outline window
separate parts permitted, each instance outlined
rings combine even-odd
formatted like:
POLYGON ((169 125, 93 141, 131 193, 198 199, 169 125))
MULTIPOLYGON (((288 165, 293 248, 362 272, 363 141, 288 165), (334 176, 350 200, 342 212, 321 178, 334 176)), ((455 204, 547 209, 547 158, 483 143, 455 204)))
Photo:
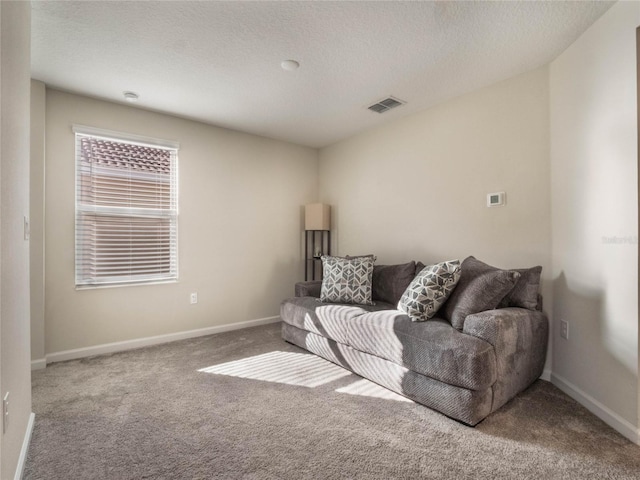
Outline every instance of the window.
POLYGON ((77 287, 143 283, 174 280, 178 278, 177 255, 177 144, 96 130, 86 127, 74 127, 76 146, 75 282, 77 287))

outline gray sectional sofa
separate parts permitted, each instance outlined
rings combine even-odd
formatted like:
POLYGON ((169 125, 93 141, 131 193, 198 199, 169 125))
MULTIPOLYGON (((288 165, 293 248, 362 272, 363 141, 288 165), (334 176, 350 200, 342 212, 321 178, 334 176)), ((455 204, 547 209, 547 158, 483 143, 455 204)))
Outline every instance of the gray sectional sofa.
MULTIPOLYGON (((487 310, 468 313, 460 329, 454 327, 447 315, 461 300, 454 297, 455 291, 433 320, 416 323, 396 308, 398 299, 420 266, 411 263, 397 266, 375 266, 373 273, 373 305, 354 305, 323 303, 319 300, 321 282, 303 282, 296 285, 296 297, 285 300, 281 306, 282 336, 285 340, 352 371, 361 376, 468 425, 475 425, 527 387, 541 375, 545 363, 548 333, 548 321, 541 309, 537 285, 522 283, 517 287, 528 291, 528 296, 539 300, 528 308, 509 306, 508 296, 489 300, 497 304, 487 310)), ((463 280, 455 289, 466 289, 457 297, 484 295, 483 302, 491 296, 481 279, 470 277, 479 275, 468 258, 462 265, 463 280), (468 287, 475 281, 475 288, 468 287)))

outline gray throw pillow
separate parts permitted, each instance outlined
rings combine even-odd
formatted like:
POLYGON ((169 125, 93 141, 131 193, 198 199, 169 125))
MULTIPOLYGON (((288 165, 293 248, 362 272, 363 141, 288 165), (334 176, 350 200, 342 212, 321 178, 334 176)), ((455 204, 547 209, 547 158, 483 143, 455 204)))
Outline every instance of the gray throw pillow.
POLYGON ((484 263, 471 256, 464 260, 461 266, 461 275, 457 286, 450 296, 443 309, 444 316, 450 321, 453 326, 459 330, 463 329, 465 319, 468 315, 496 308, 500 302, 514 287, 520 275, 517 271, 502 270, 484 263))
POLYGON ((412 321, 426 321, 433 317, 439 309, 445 302, 459 281, 461 269, 459 260, 453 260, 425 267, 412 281, 402 296, 398 304, 398 309, 408 315, 412 321))
POLYGON ((502 300, 497 308, 512 307, 517 307, 535 310, 538 308, 538 299, 542 266, 537 266, 526 269, 515 269, 514 271, 520 273, 520 277, 513 288, 502 300))
POLYGON ((406 264, 390 265, 375 265, 373 270, 372 283, 372 299, 375 301, 380 301, 396 305, 415 276, 415 262, 412 261, 406 264))
POLYGON ((375 258, 371 256, 348 258, 329 256, 322 256, 323 276, 320 297, 321 302, 373 305, 372 298, 372 276, 375 258))

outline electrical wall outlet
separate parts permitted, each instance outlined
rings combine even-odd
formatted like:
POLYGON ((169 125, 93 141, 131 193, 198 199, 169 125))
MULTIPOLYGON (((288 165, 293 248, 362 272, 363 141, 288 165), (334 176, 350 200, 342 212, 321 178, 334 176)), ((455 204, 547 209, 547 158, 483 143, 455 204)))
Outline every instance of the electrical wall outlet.
POLYGON ((193 304, 197 304, 198 302, 198 297, 197 292, 195 292, 190 294, 190 303, 193 304))
POLYGON ((560 337, 567 340, 569 339, 569 326, 568 322, 564 320, 560 320, 560 337))
POLYGON ((2 418, 2 425, 3 435, 7 431, 9 424, 9 392, 7 392, 3 399, 2 418))

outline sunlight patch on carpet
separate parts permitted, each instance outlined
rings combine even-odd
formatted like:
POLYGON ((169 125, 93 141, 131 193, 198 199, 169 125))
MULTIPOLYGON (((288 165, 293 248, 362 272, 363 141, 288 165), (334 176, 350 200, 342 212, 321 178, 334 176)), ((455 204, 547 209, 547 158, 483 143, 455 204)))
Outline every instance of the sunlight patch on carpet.
POLYGON ((336 392, 349 394, 379 398, 388 400, 392 400, 413 403, 413 401, 392 391, 387 389, 368 380, 363 379, 354 383, 336 390, 336 392))
POLYGON ((292 352, 274 351, 268 353, 208 367, 198 370, 200 372, 285 384, 313 388, 352 374, 351 372, 314 355, 292 352))

